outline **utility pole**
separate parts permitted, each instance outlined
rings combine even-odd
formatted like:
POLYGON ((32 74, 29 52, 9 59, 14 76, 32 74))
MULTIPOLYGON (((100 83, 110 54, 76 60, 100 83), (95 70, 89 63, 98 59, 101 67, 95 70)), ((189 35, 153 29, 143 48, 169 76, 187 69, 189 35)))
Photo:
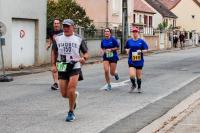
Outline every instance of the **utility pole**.
POLYGON ((109 27, 109 21, 108 23, 109 19, 109 0, 106 0, 106 27, 109 27))
POLYGON ((128 35, 128 7, 127 0, 122 0, 122 36, 121 49, 121 53, 125 53, 124 45, 125 45, 128 35))

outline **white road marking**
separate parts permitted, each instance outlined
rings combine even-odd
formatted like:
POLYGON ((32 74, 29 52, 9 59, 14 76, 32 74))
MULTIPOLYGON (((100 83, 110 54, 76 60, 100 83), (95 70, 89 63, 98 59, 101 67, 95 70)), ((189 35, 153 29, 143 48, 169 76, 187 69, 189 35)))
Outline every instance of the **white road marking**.
MULTIPOLYGON (((112 88, 115 88, 123 86, 127 86, 129 81, 131 80, 126 80, 121 82, 115 83, 111 83, 112 88)), ((107 86, 107 84, 105 85, 104 86, 99 89, 101 90, 105 90, 107 86)))

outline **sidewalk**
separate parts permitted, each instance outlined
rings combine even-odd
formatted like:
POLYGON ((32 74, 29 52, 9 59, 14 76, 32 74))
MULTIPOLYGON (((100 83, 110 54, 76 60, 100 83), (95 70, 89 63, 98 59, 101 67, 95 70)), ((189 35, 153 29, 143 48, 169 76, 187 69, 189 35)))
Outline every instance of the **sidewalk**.
MULTIPOLYGON (((44 65, 38 66, 34 66, 21 69, 6 70, 6 74, 7 76, 11 76, 15 77, 16 76, 20 76, 24 75, 33 74, 49 71, 51 70, 51 66, 50 64, 46 64, 44 65)), ((149 51, 149 55, 163 53, 175 51, 178 51, 182 49, 178 48, 169 48, 171 49, 155 50, 149 51)), ((102 58, 100 57, 92 57, 94 58, 90 58, 87 62, 86 65, 98 63, 101 63, 102 62, 102 58)), ((198 46, 189 46, 184 49, 196 48, 198 46)), ((127 55, 120 55, 120 59, 127 58, 127 55)), ((0 69, 0 76, 1 76, 3 72, 0 69)))
POLYGON ((188 110, 187 110, 185 118, 184 118, 178 123, 176 124, 178 125, 174 125, 170 130, 166 131, 166 133, 200 133, 200 99, 196 102, 198 103, 195 107, 188 110))

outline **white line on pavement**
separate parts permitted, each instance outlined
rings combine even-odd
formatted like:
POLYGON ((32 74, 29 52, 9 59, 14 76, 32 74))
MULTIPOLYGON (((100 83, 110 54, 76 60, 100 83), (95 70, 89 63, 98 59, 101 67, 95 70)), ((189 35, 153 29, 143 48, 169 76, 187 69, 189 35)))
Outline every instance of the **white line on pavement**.
MULTIPOLYGON (((121 82, 115 83, 111 83, 112 88, 115 88, 123 86, 127 86, 129 81, 131 80, 126 80, 121 82)), ((108 85, 104 85, 104 86, 99 89, 101 90, 105 90, 107 86, 108 85)))

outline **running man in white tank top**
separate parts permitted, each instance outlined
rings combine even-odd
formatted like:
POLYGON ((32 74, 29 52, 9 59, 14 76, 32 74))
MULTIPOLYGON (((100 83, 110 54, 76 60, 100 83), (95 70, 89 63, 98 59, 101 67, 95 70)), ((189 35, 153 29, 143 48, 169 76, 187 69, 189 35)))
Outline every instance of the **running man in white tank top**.
POLYGON ((87 60, 89 56, 88 53, 88 49, 84 40, 80 37, 74 34, 74 22, 70 19, 65 19, 63 22, 63 30, 64 34, 58 35, 55 39, 54 43, 52 47, 52 71, 54 72, 58 72, 59 86, 60 84, 61 93, 64 98, 69 98, 69 111, 65 121, 70 122, 74 120, 75 120, 74 110, 76 107, 76 101, 78 94, 77 90, 76 92, 76 87, 78 82, 79 76, 81 69, 81 64, 84 64, 86 60, 87 60), (80 52, 83 52, 82 57, 80 53, 80 52))

